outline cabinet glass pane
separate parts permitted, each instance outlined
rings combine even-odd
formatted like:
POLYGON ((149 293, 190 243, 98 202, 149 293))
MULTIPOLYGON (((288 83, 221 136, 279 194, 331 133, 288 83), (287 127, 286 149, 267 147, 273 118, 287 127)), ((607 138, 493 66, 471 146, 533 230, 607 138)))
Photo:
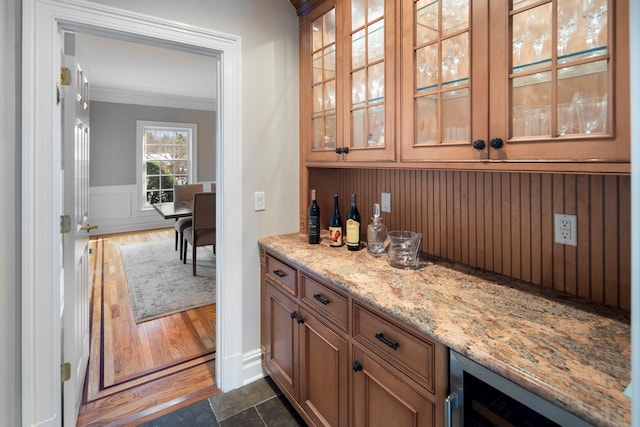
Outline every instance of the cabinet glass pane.
POLYGON ((368 17, 367 22, 370 23, 374 21, 383 16, 384 12, 384 0, 368 0, 368 17))
POLYGON ((319 85, 313 88, 313 115, 316 116, 322 114, 324 101, 323 92, 323 86, 319 85))
POLYGON ((374 107, 369 108, 368 113, 369 126, 368 143, 367 141, 368 146, 384 146, 384 105, 379 105, 374 107))
POLYGON ((329 81, 324 86, 325 89, 324 94, 324 107, 326 111, 334 111, 336 106, 335 99, 336 94, 335 87, 335 80, 329 81))
POLYGON ((442 0, 442 30, 443 34, 448 34, 466 29, 469 23, 469 0, 442 0))
POLYGON ((330 46, 332 47, 324 49, 324 80, 335 79, 335 71, 336 67, 335 62, 335 46, 330 46))
POLYGON ((368 27, 368 56, 367 60, 369 63, 383 59, 384 55, 384 20, 381 20, 373 24, 368 27))
MULTIPOLYGON (((592 49, 601 46, 605 46, 608 44, 607 35, 608 16, 607 4, 607 0, 579 0, 578 10, 580 31, 579 32, 580 36, 584 41, 586 49, 592 49)), ((575 3, 568 0, 562 0, 562 3, 575 3)))
POLYGON ((351 2, 352 6, 351 7, 352 29, 356 29, 364 26, 365 22, 365 0, 352 0, 351 2))
POLYGON ((352 73, 352 103, 353 107, 362 105, 366 100, 365 96, 366 82, 366 72, 365 69, 352 73))
POLYGON ((438 39, 438 17, 439 15, 438 2, 433 0, 420 0, 416 2, 416 44, 419 45, 438 39))
POLYGON ((323 46, 326 46, 335 42, 336 35, 335 22, 335 9, 332 9, 323 16, 324 20, 323 41, 323 46))
POLYGON ((323 44, 323 38, 322 40, 323 32, 322 34, 323 28, 323 18, 321 17, 313 21, 312 26, 312 51, 316 51, 322 48, 323 44))
POLYGON ((365 113, 365 109, 360 109, 352 111, 352 147, 364 147, 366 142, 365 138, 366 132, 365 113))
POLYGON ((439 142, 439 132, 437 112, 438 110, 438 100, 437 96, 425 96, 416 99, 415 111, 416 113, 415 121, 416 125, 416 143, 421 144, 439 142))
POLYGON ((323 78, 323 63, 322 51, 313 54, 312 64, 313 70, 312 83, 315 84, 322 82, 323 78))
POLYGON ((434 44, 418 49, 416 52, 416 85, 418 92, 424 90, 433 89, 433 87, 437 85, 439 76, 438 72, 439 68, 438 63, 438 46, 434 44))
POLYGON ((325 130, 326 134, 325 139, 325 148, 330 149, 335 149, 336 145, 336 115, 330 115, 325 118, 325 130))
POLYGON ((469 88, 451 91, 443 93, 442 98, 442 125, 444 132, 441 139, 445 142, 462 141, 468 141, 470 138, 469 134, 470 124, 470 103, 469 88))
POLYGON ((359 68, 364 66, 366 62, 365 53, 365 36, 364 38, 365 30, 361 30, 352 35, 352 68, 359 68))
POLYGON ((319 150, 324 148, 324 122, 322 118, 313 119, 313 144, 312 148, 315 150, 319 150))
POLYGON ((516 137, 545 136, 551 136, 552 111, 551 104, 551 72, 537 74, 538 83, 532 84, 531 77, 521 77, 513 79, 513 83, 511 95, 512 103, 512 127, 511 136, 516 137))
POLYGON ((576 66, 563 68, 558 71, 558 114, 566 113, 568 123, 570 117, 573 121, 568 124, 562 123, 558 117, 558 134, 569 133, 585 133, 608 132, 608 105, 607 101, 608 95, 608 77, 606 60, 576 66), (561 110, 560 105, 565 105, 561 110), (574 115, 569 116, 570 112, 574 115))
POLYGON ((465 83, 469 75, 468 35, 467 31, 457 36, 444 40, 442 47, 442 75, 444 81, 456 84, 460 84, 465 83))
POLYGON ((379 101, 384 100, 384 63, 380 63, 368 68, 368 98, 370 102, 379 101))

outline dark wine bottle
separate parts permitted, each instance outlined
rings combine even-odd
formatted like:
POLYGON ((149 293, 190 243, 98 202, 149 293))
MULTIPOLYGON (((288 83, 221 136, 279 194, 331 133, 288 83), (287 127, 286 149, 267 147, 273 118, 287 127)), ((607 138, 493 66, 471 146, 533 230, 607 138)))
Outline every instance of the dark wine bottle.
POLYGON ((356 195, 352 193, 351 198, 351 205, 347 215, 346 226, 346 237, 347 249, 352 251, 356 251, 360 249, 361 243, 360 228, 361 230, 361 218, 358 210, 356 204, 356 195))
POLYGON ((308 240, 310 244, 320 244, 320 210, 316 202, 316 191, 314 188, 311 193, 311 197, 312 199, 311 204, 308 210, 308 240))
POLYGON ((338 199, 338 195, 334 193, 334 206, 332 215, 330 219, 329 230, 329 245, 333 247, 339 247, 343 245, 343 229, 342 222, 339 209, 338 199))

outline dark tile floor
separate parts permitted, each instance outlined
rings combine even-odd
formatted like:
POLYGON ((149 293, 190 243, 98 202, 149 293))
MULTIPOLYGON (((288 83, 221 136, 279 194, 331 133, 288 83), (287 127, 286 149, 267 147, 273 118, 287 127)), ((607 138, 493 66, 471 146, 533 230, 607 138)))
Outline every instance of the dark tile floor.
POLYGON ((225 393, 220 393, 209 398, 141 425, 145 427, 172 427, 176 426, 203 427, 297 427, 306 425, 272 381, 268 377, 235 390, 225 393))

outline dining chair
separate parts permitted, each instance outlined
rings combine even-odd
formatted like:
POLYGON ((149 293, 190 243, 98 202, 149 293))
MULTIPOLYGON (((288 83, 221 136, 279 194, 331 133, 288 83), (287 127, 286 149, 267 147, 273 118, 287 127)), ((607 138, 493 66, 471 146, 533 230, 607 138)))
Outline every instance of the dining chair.
POLYGON ((193 201, 193 221, 191 226, 183 230, 184 244, 184 251, 182 255, 183 264, 186 264, 188 242, 192 245, 192 263, 193 275, 196 276, 196 255, 198 247, 203 246, 213 245, 213 252, 215 255, 216 239, 216 193, 212 192, 202 192, 194 194, 193 201))
MULTIPOLYGON (((179 202, 192 201, 195 193, 203 191, 203 184, 185 184, 181 185, 174 185, 174 202, 181 201, 179 202)), ((175 250, 178 250, 178 242, 180 242, 180 247, 179 256, 182 260, 183 244, 183 231, 192 224, 192 217, 185 217, 183 218, 176 218, 175 225, 175 250)))

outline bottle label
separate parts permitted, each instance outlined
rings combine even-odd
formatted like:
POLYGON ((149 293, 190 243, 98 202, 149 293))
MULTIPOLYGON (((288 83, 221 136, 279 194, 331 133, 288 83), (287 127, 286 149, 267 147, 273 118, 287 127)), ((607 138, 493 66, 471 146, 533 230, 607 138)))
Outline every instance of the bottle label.
POLYGON ((343 242, 342 229, 342 227, 334 227, 330 226, 329 229, 329 242, 330 246, 342 246, 343 242))
POLYGON ((309 235, 318 235, 320 234, 319 221, 319 217, 315 216, 310 216, 308 222, 308 229, 309 235))
POLYGON ((347 245, 352 246, 359 246, 360 242, 360 238, 359 234, 360 230, 360 223, 352 219, 348 219, 346 222, 346 237, 347 245))

